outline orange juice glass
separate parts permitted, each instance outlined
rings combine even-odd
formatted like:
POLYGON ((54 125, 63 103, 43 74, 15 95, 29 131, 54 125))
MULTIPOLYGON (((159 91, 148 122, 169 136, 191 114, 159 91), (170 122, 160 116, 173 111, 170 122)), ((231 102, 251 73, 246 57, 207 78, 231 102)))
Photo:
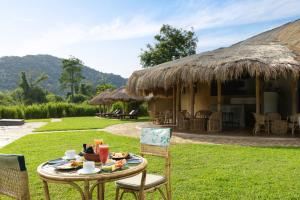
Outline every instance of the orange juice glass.
POLYGON ((97 145, 102 145, 103 144, 103 140, 101 139, 94 139, 94 144, 97 145))

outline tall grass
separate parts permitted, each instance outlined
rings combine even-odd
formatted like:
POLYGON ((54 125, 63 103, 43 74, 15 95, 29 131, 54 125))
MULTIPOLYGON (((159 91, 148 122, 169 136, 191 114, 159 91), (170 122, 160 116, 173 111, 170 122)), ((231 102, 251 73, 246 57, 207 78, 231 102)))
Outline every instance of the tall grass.
POLYGON ((6 118, 15 119, 19 118, 24 119, 29 119, 52 118, 70 117, 79 116, 91 116, 96 115, 94 114, 98 112, 98 107, 93 106, 85 104, 80 104, 64 103, 60 102, 62 103, 57 103, 37 104, 25 106, 24 105, 14 106, 0 106, 0 118, 6 118))

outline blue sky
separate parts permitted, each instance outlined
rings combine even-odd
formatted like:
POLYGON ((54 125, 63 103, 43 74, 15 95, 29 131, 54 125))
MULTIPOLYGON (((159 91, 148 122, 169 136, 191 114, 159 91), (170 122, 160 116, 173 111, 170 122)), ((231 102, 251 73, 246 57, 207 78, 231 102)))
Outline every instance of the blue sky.
POLYGON ((14 0, 0 0, 0 56, 38 54, 49 54, 60 57, 66 57, 72 55, 81 59, 87 65, 101 71, 115 73, 127 78, 133 71, 141 68, 138 56, 147 43, 153 43, 153 37, 159 30, 162 24, 167 24, 186 29, 193 27, 199 39, 197 53, 230 45, 261 32, 300 18, 300 0, 212 0, 118 0, 14 0))

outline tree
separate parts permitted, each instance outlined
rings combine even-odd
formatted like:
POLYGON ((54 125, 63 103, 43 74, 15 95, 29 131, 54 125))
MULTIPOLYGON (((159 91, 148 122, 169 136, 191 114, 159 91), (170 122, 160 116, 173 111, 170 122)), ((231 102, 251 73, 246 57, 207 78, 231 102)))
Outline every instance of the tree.
POLYGON ((62 88, 68 88, 69 86, 70 90, 71 99, 73 102, 76 87, 78 88, 81 81, 81 80, 85 78, 82 75, 82 71, 83 65, 82 61, 74 57, 70 57, 69 59, 63 59, 62 62, 62 72, 59 80, 61 84, 62 88))
POLYGON ((19 87, 14 90, 10 92, 10 94, 12 97, 16 105, 17 104, 23 104, 24 102, 24 98, 23 100, 24 96, 24 93, 22 89, 22 88, 19 87))
POLYGON ((61 102, 65 100, 61 97, 61 96, 53 94, 54 93, 50 93, 46 95, 46 98, 47 102, 61 102))
POLYGON ((42 74, 36 79, 32 82, 29 82, 28 80, 25 72, 21 72, 21 78, 19 86, 21 89, 23 93, 23 97, 25 104, 39 103, 43 103, 46 102, 46 91, 39 86, 39 84, 49 78, 48 77, 48 76, 44 74, 42 74))
POLYGON ((142 50, 140 57, 140 62, 144 68, 150 67, 169 61, 183 57, 195 54, 198 40, 193 30, 189 31, 184 30, 175 28, 169 25, 163 25, 160 30, 160 33, 154 36, 156 42, 153 46, 149 44, 146 45, 147 50, 142 50))
POLYGON ((1 92, 0 90, 0 105, 5 106, 14 104, 14 100, 12 96, 11 96, 9 92, 1 92))
POLYGON ((77 93, 90 97, 94 95, 92 94, 96 91, 95 90, 92 85, 93 84, 87 83, 81 83, 79 87, 79 92, 77 93))
POLYGON ((113 85, 109 83, 105 83, 98 85, 96 89, 97 93, 98 94, 99 94, 104 91, 108 89, 113 89, 117 88, 113 85))

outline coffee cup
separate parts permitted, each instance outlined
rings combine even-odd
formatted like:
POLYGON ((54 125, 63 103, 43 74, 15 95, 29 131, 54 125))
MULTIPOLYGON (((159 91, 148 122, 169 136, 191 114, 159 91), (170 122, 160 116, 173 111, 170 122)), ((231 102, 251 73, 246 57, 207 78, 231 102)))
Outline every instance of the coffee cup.
POLYGON ((93 173, 95 170, 95 162, 93 161, 87 161, 83 162, 83 171, 86 173, 93 173))
POLYGON ((65 153, 65 157, 68 159, 75 159, 76 155, 76 151, 74 150, 67 150, 65 153))

